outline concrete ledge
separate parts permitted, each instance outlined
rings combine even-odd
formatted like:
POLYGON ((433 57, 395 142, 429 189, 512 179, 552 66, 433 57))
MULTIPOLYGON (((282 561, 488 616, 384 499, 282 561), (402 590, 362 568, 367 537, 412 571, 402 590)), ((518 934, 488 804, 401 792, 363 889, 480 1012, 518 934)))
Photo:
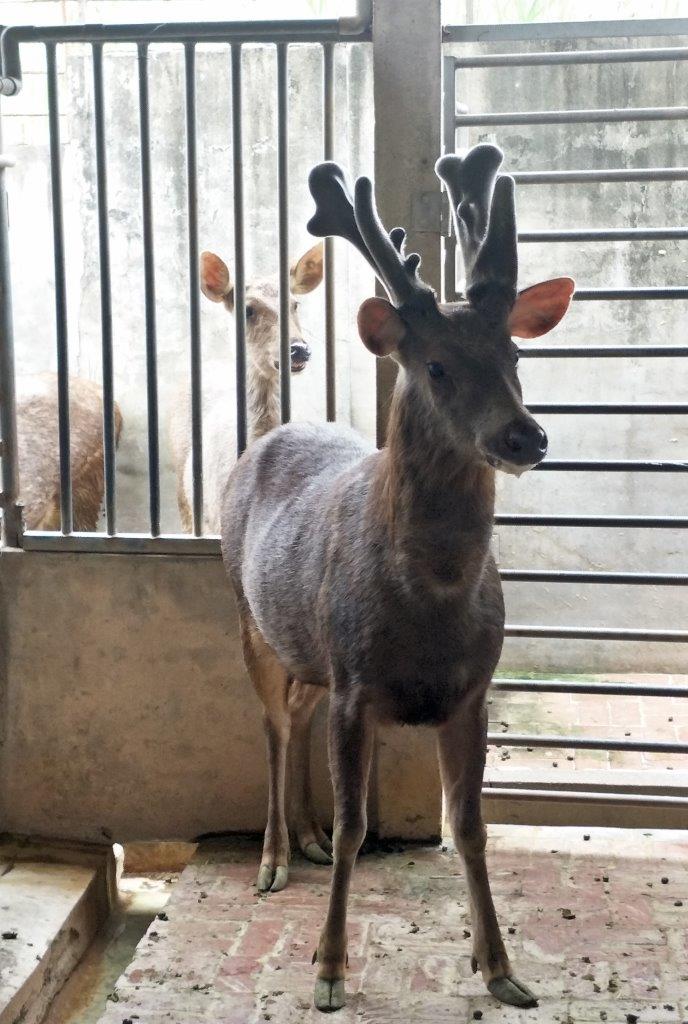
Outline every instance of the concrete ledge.
POLYGON ((108 883, 108 856, 75 850, 64 852, 70 863, 56 863, 56 847, 42 848, 8 841, 0 846, 0 1024, 39 1024, 52 1000, 71 974, 109 914, 108 883))

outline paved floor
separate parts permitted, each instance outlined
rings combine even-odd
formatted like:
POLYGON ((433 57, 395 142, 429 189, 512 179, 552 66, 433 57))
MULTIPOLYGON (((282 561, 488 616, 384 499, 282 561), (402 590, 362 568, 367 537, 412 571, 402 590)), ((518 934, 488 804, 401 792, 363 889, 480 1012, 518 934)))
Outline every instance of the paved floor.
MULTIPOLYGON (((470 932, 465 887, 458 858, 453 852, 419 847, 367 854, 358 862, 350 908, 349 1005, 334 1018, 339 1024, 433 1024, 444 1021, 535 1022, 553 1024, 688 1022, 688 833, 656 833, 501 826, 491 828, 489 865, 497 906, 518 975, 540 995, 540 1008, 526 1011, 501 1008, 469 971, 470 932)), ((229 846, 203 846, 174 888, 167 910, 153 922, 111 998, 100 1024, 303 1024, 324 1020, 310 1005, 314 970, 311 958, 323 916, 329 881, 329 870, 294 861, 290 886, 282 893, 259 897, 253 888, 259 852, 256 842, 236 840, 229 846)))
MULTIPOLYGON (((593 738, 629 739, 635 741, 688 742, 688 699, 676 697, 662 698, 628 696, 598 696, 578 694, 511 692, 493 690, 489 699, 490 732, 499 733, 565 734, 593 738)), ((562 774, 573 771, 609 769, 665 771, 669 773, 686 772, 686 755, 649 752, 574 750, 553 746, 549 748, 490 748, 487 765, 493 770, 518 768, 556 770, 562 774)), ((688 686, 688 676, 625 673, 594 676, 565 676, 582 681, 607 681, 641 685, 688 686)), ((678 780, 669 774, 666 779, 669 784, 678 780)))

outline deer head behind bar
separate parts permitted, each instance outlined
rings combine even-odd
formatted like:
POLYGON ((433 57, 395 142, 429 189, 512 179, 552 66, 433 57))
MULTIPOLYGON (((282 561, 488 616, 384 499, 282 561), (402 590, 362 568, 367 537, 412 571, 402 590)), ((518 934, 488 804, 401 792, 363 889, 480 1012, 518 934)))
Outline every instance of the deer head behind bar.
POLYGON ((518 292, 513 179, 497 174, 502 157, 496 146, 480 145, 461 158, 443 157, 436 169, 447 188, 464 259, 466 302, 441 305, 419 275, 419 256, 404 252, 405 232, 399 227, 387 233, 377 216, 370 180, 359 178, 352 197, 340 167, 330 162, 315 167, 309 181, 317 210, 308 227, 316 236, 337 235, 350 241, 369 262, 391 298, 367 298, 357 314, 361 340, 377 356, 392 355, 400 365, 385 448, 378 452, 350 430, 330 425, 286 425, 256 442, 239 462, 226 490, 222 520, 223 556, 237 595, 247 669, 264 704, 271 791, 258 888, 277 890, 287 883, 289 843, 284 803, 287 746, 291 740, 294 777, 294 832, 304 854, 317 862, 329 862, 331 848, 311 809, 308 759, 310 718, 323 693, 330 688, 329 743, 335 800, 334 865, 329 909, 317 950, 316 1007, 332 1011, 345 1004, 346 906, 353 863, 366 831, 366 800, 374 727, 379 721, 436 726, 441 774, 452 832, 465 862, 473 919, 472 964, 498 999, 520 1006, 535 1005, 535 996, 513 976, 496 918, 485 865, 485 831, 479 810, 486 744, 485 695, 503 645, 504 610, 499 576, 489 548, 493 520, 495 467, 518 474, 541 461, 547 449, 547 436, 523 406, 512 336, 534 338, 554 328, 568 308, 574 286, 571 278, 558 278, 518 292))

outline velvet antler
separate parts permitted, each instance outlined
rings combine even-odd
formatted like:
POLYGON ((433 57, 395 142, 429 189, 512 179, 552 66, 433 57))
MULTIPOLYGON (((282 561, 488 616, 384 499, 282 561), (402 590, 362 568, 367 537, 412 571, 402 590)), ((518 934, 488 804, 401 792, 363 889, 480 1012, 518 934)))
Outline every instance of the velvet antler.
POLYGON ((495 145, 481 144, 471 149, 464 158, 453 155, 444 156, 437 162, 436 172, 447 188, 456 232, 463 254, 466 284, 466 297, 472 305, 491 320, 506 318, 516 298, 517 266, 517 239, 514 200, 514 181, 510 176, 497 174, 502 161, 502 152, 495 145))

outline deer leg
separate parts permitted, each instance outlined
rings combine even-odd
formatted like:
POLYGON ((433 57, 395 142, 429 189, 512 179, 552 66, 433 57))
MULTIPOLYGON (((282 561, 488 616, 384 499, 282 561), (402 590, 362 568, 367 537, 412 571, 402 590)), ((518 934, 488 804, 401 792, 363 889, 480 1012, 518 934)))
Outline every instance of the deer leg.
POLYGON ((484 696, 480 697, 464 705, 438 732, 439 758, 446 804, 454 841, 464 860, 470 898, 473 939, 472 967, 475 974, 479 968, 490 993, 502 1002, 521 1007, 537 1006, 536 997, 526 986, 515 978, 503 943, 491 893, 485 857, 486 833, 481 811, 481 793, 486 753, 487 718, 484 696))
POLYGON ((366 809, 368 781, 372 756, 374 729, 368 709, 351 694, 340 696, 332 693, 329 720, 329 750, 335 802, 333 870, 328 911, 315 956, 318 963, 318 973, 315 985, 314 1002, 317 1009, 328 1012, 340 1009, 345 1003, 345 972, 347 960, 346 920, 348 896, 353 865, 366 833, 367 820, 366 809))
POLYGON ((292 798, 291 813, 292 827, 302 852, 311 862, 327 865, 332 864, 332 844, 322 829, 313 809, 310 765, 311 725, 314 711, 326 693, 325 687, 301 683, 295 679, 289 687, 288 704, 291 720, 290 761, 292 798))
POLYGON ((287 702, 289 682, 288 675, 271 648, 267 645, 251 617, 246 612, 241 618, 241 631, 246 666, 253 684, 264 706, 263 722, 266 736, 269 779, 268 812, 261 863, 257 880, 257 888, 261 891, 277 892, 285 887, 288 878, 289 840, 285 812, 285 783, 287 754, 290 731, 290 718, 287 702))

